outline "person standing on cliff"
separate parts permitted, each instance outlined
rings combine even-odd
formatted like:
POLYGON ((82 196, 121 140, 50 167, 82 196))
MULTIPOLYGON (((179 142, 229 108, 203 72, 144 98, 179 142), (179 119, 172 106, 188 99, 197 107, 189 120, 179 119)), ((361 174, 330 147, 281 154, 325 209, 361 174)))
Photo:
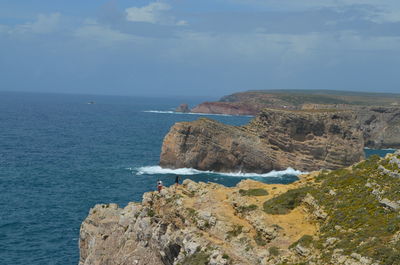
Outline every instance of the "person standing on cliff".
POLYGON ((179 186, 180 177, 178 174, 175 179, 175 182, 176 186, 179 186))
POLYGON ((161 180, 158 180, 157 183, 157 189, 159 193, 160 193, 163 187, 163 184, 161 180))

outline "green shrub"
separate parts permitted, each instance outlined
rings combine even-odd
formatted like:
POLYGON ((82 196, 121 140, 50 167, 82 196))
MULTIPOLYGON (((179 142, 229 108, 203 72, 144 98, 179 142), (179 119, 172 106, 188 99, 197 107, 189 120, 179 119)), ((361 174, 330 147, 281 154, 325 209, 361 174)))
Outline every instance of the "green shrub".
POLYGON ((148 209, 147 213, 149 217, 154 217, 155 215, 155 213, 153 209, 148 209))
POLYGON ((253 204, 245 206, 239 206, 237 209, 238 212, 241 213, 246 213, 257 209, 258 207, 257 205, 253 204))
POLYGON ((267 190, 259 188, 257 189, 247 189, 249 190, 240 189, 239 192, 242 196, 267 196, 268 194, 267 190))
POLYGON ((232 230, 227 232, 228 238, 236 237, 242 233, 243 226, 239 225, 234 225, 232 230))
POLYGON ((287 191, 287 192, 276 197, 266 201, 263 206, 265 212, 269 214, 286 214, 288 213, 295 208, 300 205, 301 202, 306 195, 311 189, 310 187, 302 187, 304 188, 300 188, 287 191))
POLYGON ((265 246, 267 243, 267 242, 263 236, 260 232, 257 232, 256 237, 255 235, 254 239, 257 245, 261 246, 265 246))
POLYGON ((269 250, 269 253, 273 256, 279 256, 280 252, 279 248, 275 246, 271 246, 268 250, 269 250))
POLYGON ((300 239, 292 244, 291 244, 289 248, 292 248, 299 244, 302 246, 307 247, 308 247, 312 244, 313 240, 313 237, 310 235, 303 235, 300 239))
POLYGON ((184 265, 207 265, 209 260, 209 254, 203 251, 202 251, 194 254, 185 258, 182 262, 181 264, 184 265))

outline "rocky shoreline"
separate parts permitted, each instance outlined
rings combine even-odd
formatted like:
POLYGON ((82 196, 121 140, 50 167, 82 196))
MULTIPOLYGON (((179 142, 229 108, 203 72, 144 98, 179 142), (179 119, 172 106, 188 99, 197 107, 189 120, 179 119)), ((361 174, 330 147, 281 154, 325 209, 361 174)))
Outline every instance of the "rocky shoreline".
POLYGON ((249 180, 242 181, 235 187, 229 188, 213 183, 196 183, 190 180, 185 180, 183 185, 177 187, 173 186, 163 189, 161 193, 149 192, 144 194, 142 203, 130 203, 123 209, 114 204, 96 205, 81 226, 80 237, 80 265, 105 264, 169 265, 224 264, 238 265, 247 264, 331 264, 356 265, 399 264, 400 243, 399 208, 394 207, 400 200, 400 195, 395 192, 400 186, 400 179, 389 173, 399 173, 400 150, 381 159, 374 156, 349 168, 332 171, 325 170, 301 176, 299 181, 288 185, 266 184, 249 180))

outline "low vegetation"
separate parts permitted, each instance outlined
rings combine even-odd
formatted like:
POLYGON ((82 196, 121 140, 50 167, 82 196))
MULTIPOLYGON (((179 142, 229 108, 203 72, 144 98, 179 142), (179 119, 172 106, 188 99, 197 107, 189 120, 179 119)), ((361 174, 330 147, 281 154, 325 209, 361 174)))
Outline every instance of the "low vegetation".
POLYGON ((242 206, 237 207, 237 212, 240 212, 238 213, 244 214, 255 210, 259 207, 257 205, 253 204, 250 205, 242 206))
POLYGON ((303 235, 300 239, 291 245, 290 246, 289 248, 292 248, 299 244, 304 247, 308 247, 312 244, 313 240, 313 237, 310 235, 303 235))
POLYGON ((268 250, 269 250, 270 255, 275 256, 279 256, 280 252, 279 248, 275 246, 271 246, 268 250))
POLYGON ((267 190, 259 188, 255 189, 247 189, 249 190, 240 189, 239 192, 242 196, 267 196, 268 194, 267 190))
POLYGON ((189 265, 187 264, 194 265, 207 265, 209 260, 209 254, 203 251, 201 251, 185 258, 180 265, 189 265))
MULTIPOLYGON (((379 166, 383 166, 389 171, 398 171, 398 164, 391 162, 391 157, 381 158, 377 156, 371 156, 370 158, 355 165, 351 168, 332 171, 322 171, 316 178, 316 182, 307 186, 292 190, 266 201, 263 206, 265 212, 269 214, 286 214, 301 204, 304 197, 308 194, 312 195, 319 207, 327 213, 328 219, 315 218, 315 222, 319 222, 320 230, 318 237, 314 238, 310 235, 305 235, 289 247, 292 248, 299 244, 305 247, 319 249, 322 254, 322 260, 327 264, 331 262, 334 249, 343 249, 342 255, 350 256, 353 252, 384 265, 400 265, 400 211, 394 207, 389 207, 381 202, 383 198, 397 204, 400 200, 400 179, 383 173, 379 166)), ((396 156, 400 159, 400 155, 396 156)))
POLYGON ((261 246, 265 246, 267 243, 267 242, 263 236, 260 232, 257 232, 256 237, 255 235, 254 239, 257 245, 261 246))
POLYGON ((303 188, 294 189, 280 195, 269 200, 264 203, 263 208, 266 213, 271 214, 286 214, 298 206, 299 206, 303 199, 310 190, 310 188, 308 187, 301 187, 303 188))
POLYGON ((242 233, 243 226, 239 225, 234 225, 232 229, 233 230, 228 231, 227 234, 227 235, 229 239, 235 237, 236 237, 242 233))

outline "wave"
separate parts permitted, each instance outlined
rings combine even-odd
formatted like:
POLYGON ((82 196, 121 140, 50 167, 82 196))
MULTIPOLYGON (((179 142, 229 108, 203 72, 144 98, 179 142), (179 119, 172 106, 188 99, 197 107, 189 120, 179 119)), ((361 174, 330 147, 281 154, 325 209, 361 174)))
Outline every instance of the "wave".
POLYGON ((188 115, 192 115, 209 116, 232 116, 249 117, 253 117, 255 116, 249 115, 238 115, 224 114, 220 114, 202 113, 197 113, 187 112, 187 113, 171 111, 167 111, 151 110, 142 111, 142 112, 149 113, 167 114, 171 114, 188 115))
POLYGON ((264 174, 252 173, 233 172, 229 173, 225 172, 203 171, 191 168, 181 168, 175 169, 163 168, 159 166, 144 166, 146 167, 132 168, 129 169, 137 173, 135 175, 141 175, 148 174, 146 175, 159 174, 164 174, 187 175, 191 175, 208 174, 224 176, 239 177, 259 178, 266 177, 282 177, 286 175, 292 175, 297 176, 306 173, 292 168, 288 168, 282 171, 272 171, 264 174))
POLYGON ((363 148, 366 150, 381 151, 395 151, 398 149, 392 148, 387 148, 379 149, 375 149, 367 147, 363 148))

